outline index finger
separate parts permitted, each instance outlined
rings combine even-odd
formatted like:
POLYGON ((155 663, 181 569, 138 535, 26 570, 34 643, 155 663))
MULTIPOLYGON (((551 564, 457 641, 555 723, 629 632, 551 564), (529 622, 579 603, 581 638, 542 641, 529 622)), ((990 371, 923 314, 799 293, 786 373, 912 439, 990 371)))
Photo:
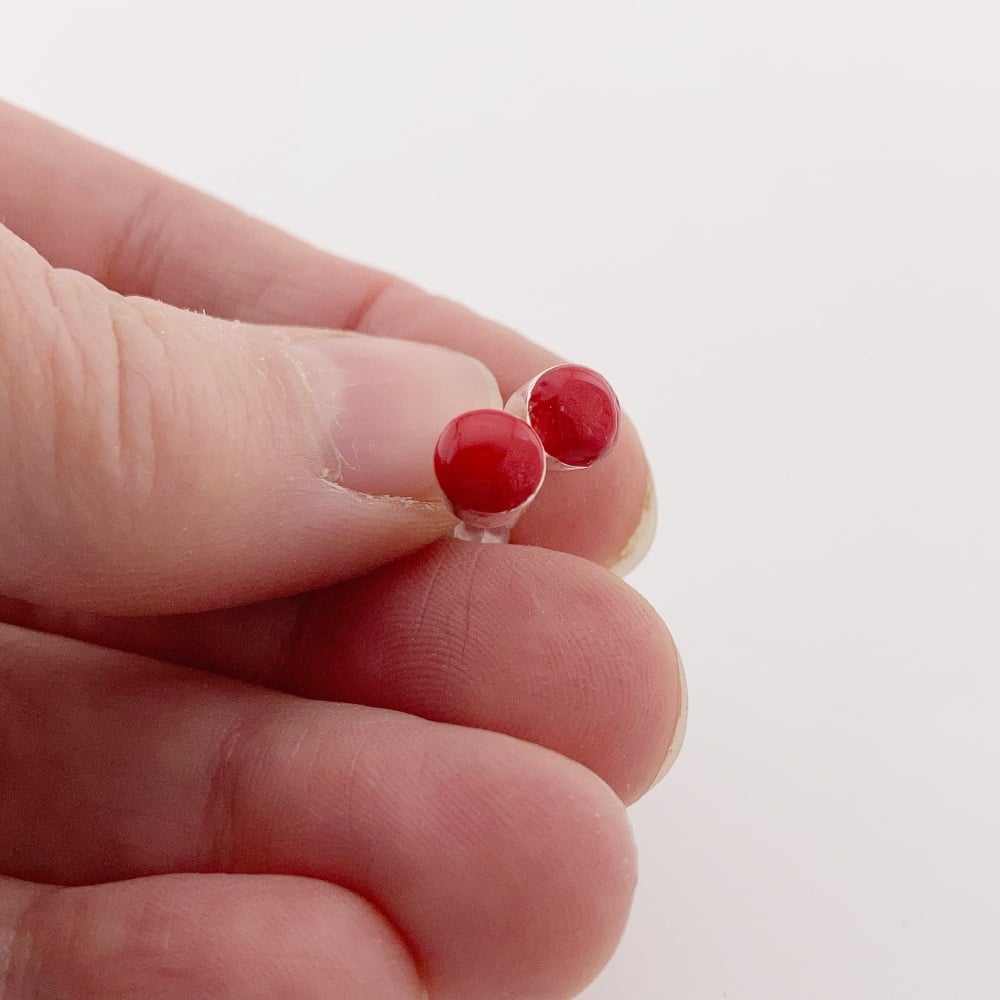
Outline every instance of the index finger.
MULTIPOLYGON (((56 266, 80 270, 122 294, 138 294, 215 316, 252 322, 336 328, 437 344, 475 356, 493 371, 505 395, 560 358, 507 328, 385 273, 329 255, 206 195, 22 111, 0 103, 0 175, 8 181, 0 190, 0 219, 56 266)), ((513 541, 566 551, 623 571, 635 564, 648 548, 655 519, 650 473, 635 430, 627 420, 617 448, 607 460, 585 473, 554 475, 513 532, 513 541)))

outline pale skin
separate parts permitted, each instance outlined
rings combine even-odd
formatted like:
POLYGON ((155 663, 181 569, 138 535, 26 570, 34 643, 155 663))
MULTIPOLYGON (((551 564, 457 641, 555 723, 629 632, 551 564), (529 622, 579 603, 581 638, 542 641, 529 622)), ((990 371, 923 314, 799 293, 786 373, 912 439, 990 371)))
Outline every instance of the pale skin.
POLYGON ((630 426, 612 457, 588 473, 552 476, 506 547, 449 541, 452 523, 424 467, 426 429, 405 408, 426 394, 423 412, 494 404, 555 358, 506 328, 379 272, 322 253, 193 191, 16 109, 0 105, 0 622, 0 1000, 253 1000, 565 999, 580 991, 610 956, 624 925, 637 873, 625 808, 650 788, 678 746, 683 686, 673 641, 654 611, 608 568, 635 555, 651 493, 644 453, 630 426), (330 354, 318 392, 292 347, 306 340, 330 354), (425 343, 477 358, 491 374, 457 356, 408 345, 425 343))

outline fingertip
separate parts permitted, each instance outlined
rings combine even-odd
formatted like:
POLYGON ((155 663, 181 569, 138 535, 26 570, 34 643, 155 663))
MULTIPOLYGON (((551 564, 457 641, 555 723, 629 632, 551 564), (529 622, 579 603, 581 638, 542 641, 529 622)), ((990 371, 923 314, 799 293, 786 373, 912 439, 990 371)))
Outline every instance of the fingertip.
POLYGON ((623 578, 637 567, 649 552, 655 536, 658 520, 658 515, 655 485, 651 470, 646 466, 647 488, 638 523, 616 559, 609 567, 610 571, 623 578))
POLYGON ((500 975, 510 996, 539 998, 574 997, 595 978, 616 949, 628 918, 637 880, 636 847, 624 806, 613 790, 592 772, 568 758, 536 746, 494 736, 474 766, 468 761, 453 780, 465 795, 466 805, 452 820, 453 849, 465 860, 463 893, 453 890, 454 920, 467 935, 460 955, 443 934, 426 955, 431 996, 445 1000, 492 995, 500 975))
POLYGON ((649 787, 646 791, 652 790, 663 780, 672 768, 682 749, 686 737, 688 714, 688 690, 686 674, 681 656, 674 644, 677 673, 677 694, 672 733, 666 755, 660 768, 649 787))

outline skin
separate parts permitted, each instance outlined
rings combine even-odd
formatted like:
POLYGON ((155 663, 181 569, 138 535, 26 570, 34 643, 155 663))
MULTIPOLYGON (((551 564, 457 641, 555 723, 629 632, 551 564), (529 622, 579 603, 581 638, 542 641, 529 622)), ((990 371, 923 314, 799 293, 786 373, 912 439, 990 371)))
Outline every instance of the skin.
POLYGON ((440 345, 480 359, 506 395, 556 358, 511 331, 384 274, 324 254, 195 192, 13 108, 0 106, 0 351, 0 453, 7 484, 0 524, 0 990, 3 1000, 139 997, 537 999, 573 997, 606 962, 623 929, 635 881, 635 857, 624 809, 648 789, 676 747, 683 698, 678 662, 668 630, 644 600, 606 568, 634 551, 651 490, 643 452, 630 426, 612 457, 586 475, 553 476, 507 546, 476 546, 447 540, 452 521, 441 503, 344 491, 313 446, 313 419, 286 345, 333 330, 440 345), (251 375, 209 386, 204 405, 223 409, 184 438, 172 402, 252 357, 251 375), (142 373, 140 406, 121 373, 142 373), (238 477, 238 503, 223 491, 238 477))

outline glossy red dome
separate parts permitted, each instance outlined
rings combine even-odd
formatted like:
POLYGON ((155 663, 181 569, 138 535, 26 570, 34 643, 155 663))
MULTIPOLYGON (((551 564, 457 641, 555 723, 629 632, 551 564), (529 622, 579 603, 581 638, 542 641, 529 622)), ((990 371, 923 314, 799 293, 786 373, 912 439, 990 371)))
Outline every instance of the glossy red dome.
POLYGON ((565 465, 573 467, 588 467, 605 455, 617 441, 620 427, 620 406, 616 395, 607 380, 597 372, 582 365, 560 365, 541 374, 532 387, 527 404, 528 419, 549 455, 565 465))
POLYGON ((466 512, 493 514, 515 510, 531 499, 540 487, 545 471, 545 455, 537 434, 522 420, 504 411, 485 409, 470 411, 455 418, 445 427, 437 443, 434 461, 436 474, 442 490, 459 518, 466 512))

